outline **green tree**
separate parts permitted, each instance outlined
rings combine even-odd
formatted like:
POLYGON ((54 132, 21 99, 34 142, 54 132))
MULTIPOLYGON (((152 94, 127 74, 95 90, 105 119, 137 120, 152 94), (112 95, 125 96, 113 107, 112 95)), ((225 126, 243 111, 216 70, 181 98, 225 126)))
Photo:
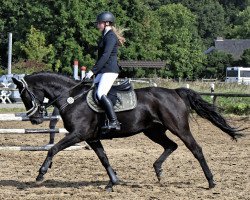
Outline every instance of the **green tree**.
POLYGON ((45 34, 38 30, 32 26, 30 29, 30 33, 28 33, 27 37, 27 41, 19 48, 24 51, 26 55, 28 60, 35 60, 39 62, 48 62, 49 59, 52 60, 54 54, 53 47, 51 44, 47 46, 46 47, 46 43, 45 34))
POLYGON ((189 9, 193 14, 197 16, 197 19, 198 33, 203 40, 203 43, 208 47, 209 47, 213 44, 214 40, 217 36, 224 36, 225 34, 226 29, 225 12, 223 7, 218 1, 210 0, 198 0, 200 1, 194 0, 159 0, 159 1, 161 5, 159 8, 166 5, 167 4, 177 3, 181 4, 189 9))
MULTIPOLYGON (((200 75, 205 63, 202 51, 211 46, 215 37, 220 36, 244 38, 249 38, 248 23, 249 18, 248 13, 249 0, 232 1, 226 0, 202 0, 198 1, 192 0, 126 0, 122 1, 118 0, 84 1, 79 0, 69 1, 10 0, 1 2, 0 13, 0 29, 3 34, 0 35, 0 44, 2 64, 6 66, 7 62, 8 38, 8 31, 13 33, 14 50, 13 61, 17 62, 27 58, 27 54, 19 47, 26 42, 26 37, 30 32, 31 25, 44 34, 45 38, 45 44, 51 44, 54 48, 54 56, 50 54, 43 59, 53 64, 53 70, 62 72, 72 73, 72 65, 74 59, 78 59, 80 64, 91 68, 96 60, 96 50, 98 37, 102 36, 91 22, 95 20, 97 14, 105 10, 108 10, 114 13, 116 17, 117 26, 128 28, 125 32, 125 36, 127 41, 123 47, 120 47, 120 59, 155 60, 160 59, 169 61, 172 71, 175 76, 189 77, 195 77, 200 75), (174 9, 173 3, 181 3, 174 9), (201 37, 203 42, 207 48, 202 47, 201 37), (166 6, 171 11, 165 11, 166 6)), ((146 76, 150 73, 146 70, 137 70, 139 76, 146 76)), ((172 74, 164 69, 159 73, 165 76, 172 74)))
POLYGON ((246 49, 246 51, 245 49, 241 57, 242 65, 248 67, 250 66, 250 49, 246 49))
POLYGON ((161 36, 161 31, 160 24, 156 17, 154 12, 153 12, 139 0, 127 0, 123 1, 112 1, 109 6, 114 13, 118 15, 117 20, 120 26, 128 29, 124 32, 126 40, 125 46, 120 49, 121 52, 120 57, 122 59, 147 60, 152 60, 159 59, 161 56, 160 46, 161 44, 160 40, 161 36))
POLYGON ((56 55, 55 59, 57 60, 55 65, 56 70, 70 74, 73 72, 72 67, 73 62, 75 59, 79 60, 80 65, 84 65, 88 66, 93 65, 93 59, 87 59, 88 63, 85 62, 85 57, 89 58, 89 55, 94 48, 97 35, 92 29, 88 29, 90 18, 91 7, 88 7, 87 2, 77 1, 62 2, 56 1, 51 3, 50 8, 51 15, 54 16, 52 21, 50 21, 50 27, 47 31, 49 40, 54 42, 54 46, 56 50, 56 55), (62 68, 66 68, 65 70, 62 68), (60 65, 57 64, 60 63, 60 65))
MULTIPOLYGON (((123 1, 115 0, 107 4, 110 11, 114 13, 116 17, 116 25, 119 27, 125 28, 124 35, 126 39, 125 45, 119 48, 119 55, 120 59, 127 60, 153 60, 160 59, 162 54, 161 47, 161 29, 160 24, 154 12, 147 6, 143 4, 141 0, 125 0, 123 1)), ((149 76, 150 72, 144 69, 135 69, 133 75, 138 77, 142 77, 149 76)), ((129 70, 126 70, 125 75, 126 73, 130 74, 129 70)))
MULTIPOLYGON (((3 33, 4 29, 4 20, 0 18, 0 32, 3 33)), ((3 44, 3 36, 1 37, 0 35, 0 44, 3 44)), ((0 64, 1 62, 1 54, 0 56, 0 64)), ((1 35, 3 35, 2 33, 1 35)), ((1 67, 0 66, 0 68, 1 68, 1 67)))
POLYGON ((225 37, 224 36, 226 24, 225 21, 225 12, 223 7, 218 1, 210 0, 202 0, 204 1, 199 1, 199 6, 196 11, 198 19, 198 24, 199 35, 204 39, 206 46, 213 44, 215 38, 219 36, 225 37))
POLYGON ((162 30, 162 40, 163 60, 168 60, 169 65, 172 72, 175 77, 185 77, 192 78, 202 69, 203 65, 202 63, 205 57, 202 51, 202 43, 197 33, 197 26, 196 15, 192 14, 190 10, 180 4, 168 4, 170 5, 163 6, 157 11, 159 19, 161 23, 162 30))
POLYGON ((206 63, 206 67, 202 73, 202 76, 208 78, 224 78, 225 76, 226 67, 231 66, 232 66, 233 62, 233 59, 231 54, 227 54, 221 51, 218 51, 216 50, 208 54, 206 63))
POLYGON ((233 7, 237 8, 241 10, 243 10, 248 6, 250 6, 250 1, 248 0, 219 0, 219 3, 226 7, 233 7))
MULTIPOLYGON (((13 1, 3 1, 1 2, 0 11, 0 32, 1 30, 0 39, 0 46, 2 63, 3 66, 7 66, 7 59, 8 41, 8 33, 12 31, 10 27, 16 27, 17 25, 17 20, 16 15, 12 14, 15 12, 17 13, 18 8, 16 8, 17 6, 15 5, 19 3, 18 2, 17 0, 16 1, 12 0, 13 1)), ((14 32, 13 35, 15 35, 14 32)))
POLYGON ((237 15, 236 24, 233 29, 232 37, 236 38, 245 39, 249 39, 250 37, 250 6, 248 6, 248 7, 237 15))
POLYGON ((27 35, 26 38, 26 42, 24 43, 19 42, 15 42, 13 46, 14 54, 19 54, 19 52, 23 52, 24 57, 17 62, 13 64, 13 73, 24 73, 29 74, 35 72, 35 71, 50 70, 52 69, 52 63, 54 63, 54 49, 52 45, 51 44, 47 46, 46 43, 45 34, 40 31, 32 26, 31 25, 30 31, 27 35))

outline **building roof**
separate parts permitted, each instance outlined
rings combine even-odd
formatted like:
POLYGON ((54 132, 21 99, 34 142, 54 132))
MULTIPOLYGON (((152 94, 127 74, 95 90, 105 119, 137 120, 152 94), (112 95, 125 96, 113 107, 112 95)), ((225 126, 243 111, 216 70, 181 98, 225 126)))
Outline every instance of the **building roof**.
POLYGON ((166 61, 145 61, 129 60, 120 60, 119 63, 120 66, 124 68, 135 68, 139 67, 144 68, 162 68, 166 66, 166 61))
POLYGON ((244 50, 249 49, 250 49, 250 39, 224 39, 220 37, 218 37, 215 41, 215 48, 216 50, 220 50, 227 53, 231 54, 235 60, 239 60, 240 59, 242 54, 243 54, 244 50))

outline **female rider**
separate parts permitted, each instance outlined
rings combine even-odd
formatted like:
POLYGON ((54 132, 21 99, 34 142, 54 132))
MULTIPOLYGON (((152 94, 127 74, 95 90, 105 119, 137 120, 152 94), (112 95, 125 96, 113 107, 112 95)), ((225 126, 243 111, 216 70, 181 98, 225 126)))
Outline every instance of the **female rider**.
POLYGON ((109 120, 109 123, 103 126, 101 130, 120 130, 121 128, 120 124, 114 111, 113 104, 107 96, 108 93, 119 74, 120 70, 118 65, 117 60, 118 45, 122 45, 125 41, 124 37, 120 35, 113 25, 114 25, 115 19, 114 15, 110 12, 101 12, 97 17, 96 21, 97 27, 102 33, 102 37, 98 45, 98 59, 91 71, 86 74, 86 78, 89 79, 95 74, 95 78, 94 83, 98 85, 97 92, 97 96, 101 105, 105 112, 109 120))

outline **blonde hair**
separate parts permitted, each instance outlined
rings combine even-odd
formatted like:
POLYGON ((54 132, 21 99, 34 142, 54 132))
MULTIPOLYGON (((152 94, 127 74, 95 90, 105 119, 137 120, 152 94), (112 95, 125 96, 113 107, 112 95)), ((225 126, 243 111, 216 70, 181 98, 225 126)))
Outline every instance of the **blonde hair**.
POLYGON ((118 39, 119 45, 122 46, 124 44, 126 40, 124 36, 123 37, 123 32, 127 30, 128 29, 112 26, 111 26, 113 31, 116 35, 118 39))

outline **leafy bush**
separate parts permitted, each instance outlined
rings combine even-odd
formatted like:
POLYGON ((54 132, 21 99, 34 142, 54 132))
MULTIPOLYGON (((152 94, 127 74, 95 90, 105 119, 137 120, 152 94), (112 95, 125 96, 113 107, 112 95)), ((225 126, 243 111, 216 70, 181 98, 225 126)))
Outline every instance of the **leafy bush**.
POLYGON ((241 55, 242 65, 246 66, 250 66, 250 49, 245 49, 247 50, 244 50, 242 57, 241 55))
POLYGON ((13 63, 12 69, 12 73, 15 74, 32 74, 34 72, 44 71, 48 71, 51 70, 51 65, 43 63, 43 62, 27 60, 28 61, 21 61, 14 64, 13 63))
POLYGON ((233 63, 232 55, 219 51, 216 50, 208 54, 206 64, 206 69, 203 70, 202 75, 203 77, 212 78, 221 78, 225 77, 225 71, 226 66, 231 66, 233 63))
POLYGON ((72 67, 65 67, 62 69, 62 73, 68 75, 72 75, 73 73, 72 67))

